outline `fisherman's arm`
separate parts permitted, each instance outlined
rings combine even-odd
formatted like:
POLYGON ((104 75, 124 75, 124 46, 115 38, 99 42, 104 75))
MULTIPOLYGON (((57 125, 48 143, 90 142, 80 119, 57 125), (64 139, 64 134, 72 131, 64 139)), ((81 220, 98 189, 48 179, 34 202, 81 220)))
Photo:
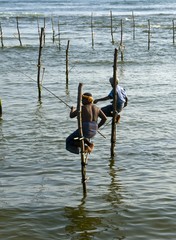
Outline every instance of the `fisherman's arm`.
POLYGON ((94 101, 95 104, 100 101, 105 101, 110 99, 110 96, 107 96, 102 98, 96 99, 94 101))
POLYGON ((70 118, 73 118, 77 116, 77 109, 76 108, 72 106, 71 109, 70 114, 70 118))
POLYGON ((98 115, 101 119, 99 123, 98 124, 98 128, 100 128, 103 124, 104 126, 105 121, 106 123, 107 117, 106 116, 100 108, 99 113, 99 115, 98 115))

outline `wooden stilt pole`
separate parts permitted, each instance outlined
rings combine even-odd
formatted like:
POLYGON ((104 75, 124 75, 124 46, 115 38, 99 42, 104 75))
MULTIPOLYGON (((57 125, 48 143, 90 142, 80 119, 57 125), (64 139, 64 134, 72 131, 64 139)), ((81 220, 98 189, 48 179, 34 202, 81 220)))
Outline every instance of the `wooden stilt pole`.
MULTIPOLYGON (((113 114, 112 123, 111 140, 111 157, 114 157, 115 154, 114 151, 116 140, 116 124, 117 108, 117 94, 113 94, 113 114)), ((113 74, 113 82, 114 80, 113 88, 113 92, 116 93, 117 91, 116 92, 117 82, 117 75, 116 73, 117 69, 117 65, 118 51, 119 50, 115 49, 114 56, 113 74)))
POLYGON ((82 101, 82 88, 83 84, 81 82, 78 87, 78 95, 77 104, 78 118, 77 116, 78 122, 79 137, 81 149, 81 168, 82 178, 83 190, 84 196, 86 193, 86 163, 84 149, 84 142, 82 126, 82 103, 81 105, 82 101))
POLYGON ((111 35, 112 43, 114 46, 114 42, 113 31, 113 22, 112 15, 112 11, 110 11, 111 23, 111 35))
POLYGON ((16 17, 17 25, 18 37, 20 44, 21 47, 22 45, 20 33, 19 26, 18 17, 16 17))
POLYGON ((124 52, 123 39, 123 22, 121 18, 121 38, 120 45, 121 57, 121 61, 125 60, 124 59, 124 52))
POLYGON ((43 43, 45 46, 45 41, 46 35, 45 31, 46 27, 46 18, 44 18, 44 24, 43 37, 43 43))
POLYGON ((61 44, 60 33, 60 29, 59 18, 58 21, 58 38, 59 46, 59 50, 61 50, 61 44))
POLYGON ((37 77, 38 91, 38 99, 40 103, 41 101, 41 85, 40 78, 41 64, 41 55, 43 44, 43 36, 44 28, 41 28, 40 41, 39 51, 38 62, 38 73, 37 77))
POLYGON ((2 119, 2 103, 0 98, 0 119, 2 119))
POLYGON ((37 16, 37 24, 38 30, 39 42, 40 40, 40 29, 39 18, 37 16))
POLYGON ((148 20, 148 50, 150 50, 150 40, 151 42, 150 37, 151 33, 150 24, 150 20, 148 20))
POLYGON ((68 58, 69 46, 70 40, 68 40, 66 52, 66 84, 68 87, 68 83, 69 77, 68 78, 69 69, 68 71, 69 66, 68 68, 69 62, 69 58, 68 60, 69 56, 68 58))
POLYGON ((2 49, 4 47, 3 40, 3 33, 1 23, 0 24, 0 31, 1 43, 2 49))
POLYGON ((52 33, 53 31, 52 38, 54 44, 55 41, 55 34, 54 25, 54 21, 52 17, 51 21, 52 25, 52 33))
POLYGON ((135 40, 135 19, 133 11, 132 14, 132 18, 133 24, 132 22, 133 30, 133 40, 135 40))
POLYGON ((93 12, 91 15, 91 29, 92 43, 92 47, 94 50, 94 37, 93 24, 93 12))
POLYGON ((175 42, 175 24, 174 19, 172 20, 173 26, 173 45, 175 42))

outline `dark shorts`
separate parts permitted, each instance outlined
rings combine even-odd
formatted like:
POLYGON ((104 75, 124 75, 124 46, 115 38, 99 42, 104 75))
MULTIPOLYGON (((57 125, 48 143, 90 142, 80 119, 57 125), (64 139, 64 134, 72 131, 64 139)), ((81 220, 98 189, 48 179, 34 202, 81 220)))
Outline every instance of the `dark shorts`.
MULTIPOLYGON (((79 132, 77 128, 77 130, 72 133, 72 134, 67 137, 66 142, 66 149, 71 152, 75 154, 79 154, 80 148, 79 148, 77 143, 75 142, 80 140, 78 140, 79 136, 79 132)), ((83 134, 84 138, 88 138, 89 139, 95 136, 98 129, 98 126, 96 122, 83 122, 83 134)))
MULTIPOLYGON (((101 108, 101 109, 105 114, 107 117, 112 117, 113 109, 113 105, 111 104, 109 105, 108 105, 104 107, 101 108)), ((122 110, 124 106, 124 104, 117 106, 117 111, 119 114, 122 110)))
POLYGON ((95 136, 98 129, 98 126, 96 122, 94 121, 92 122, 83 122, 83 136, 86 138, 91 138, 95 136))

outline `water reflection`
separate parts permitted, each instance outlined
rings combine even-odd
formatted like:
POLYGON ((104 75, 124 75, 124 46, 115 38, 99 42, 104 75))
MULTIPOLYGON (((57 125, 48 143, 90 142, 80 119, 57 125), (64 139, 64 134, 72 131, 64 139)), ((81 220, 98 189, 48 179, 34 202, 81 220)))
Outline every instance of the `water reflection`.
POLYGON ((107 192, 104 197, 107 203, 108 202, 110 204, 110 208, 108 213, 109 213, 111 221, 107 221, 107 223, 109 230, 111 233, 113 237, 112 239, 125 239, 126 237, 126 235, 123 229, 124 229, 124 223, 123 210, 124 212, 123 205, 123 197, 121 194, 121 190, 122 186, 118 178, 118 171, 119 171, 115 166, 115 162, 118 160, 113 158, 109 160, 109 175, 111 178, 110 184, 108 185, 107 192))
POLYGON ((111 159, 109 163, 109 175, 111 179, 110 184, 105 185, 106 188, 105 193, 101 194, 101 192, 97 192, 97 194, 93 196, 94 202, 94 207, 89 208, 89 199, 92 199, 90 191, 87 194, 87 198, 83 198, 80 205, 76 207, 65 207, 64 210, 65 212, 64 217, 68 218, 67 225, 64 230, 70 235, 72 240, 90 240, 95 238, 100 239, 124 239, 126 238, 125 234, 123 230, 124 228, 123 205, 123 198, 121 194, 120 194, 122 186, 118 178, 118 170, 115 166, 115 160, 111 159))
POLYGON ((110 167, 109 170, 109 174, 111 178, 111 182, 108 188, 107 201, 112 202, 110 203, 114 206, 121 204, 123 199, 122 195, 120 194, 121 190, 121 184, 119 180, 116 178, 118 177, 117 173, 118 169, 116 171, 115 164, 114 166, 115 161, 118 161, 113 158, 111 160, 110 158, 109 164, 110 162, 109 167, 110 167))
POLYGON ((92 215, 89 210, 85 208, 85 198, 83 198, 81 204, 74 208, 75 207, 65 207, 65 215, 69 220, 69 222, 65 228, 66 232, 70 234, 73 237, 70 239, 75 240, 73 239, 80 240, 91 240, 99 226, 101 225, 101 221, 100 217, 98 217, 92 216, 92 215))
POLYGON ((5 160, 6 153, 7 149, 6 142, 7 141, 3 133, 3 120, 4 119, 0 118, 0 161, 3 160, 5 160))

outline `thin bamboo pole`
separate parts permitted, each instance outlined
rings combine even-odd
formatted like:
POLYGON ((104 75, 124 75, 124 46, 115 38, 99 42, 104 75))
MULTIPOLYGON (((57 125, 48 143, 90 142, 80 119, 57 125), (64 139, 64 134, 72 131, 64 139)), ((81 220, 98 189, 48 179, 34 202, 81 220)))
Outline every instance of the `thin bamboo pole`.
POLYGON ((2 119, 2 102, 0 98, 0 119, 2 119))
POLYGON ((52 30, 53 34, 52 35, 52 40, 54 44, 55 41, 55 34, 54 25, 54 21, 52 17, 51 21, 52 25, 52 30))
POLYGON ((68 40, 66 52, 66 84, 68 87, 69 76, 68 78, 69 70, 69 55, 68 57, 69 48, 70 40, 68 40))
POLYGON ((117 85, 117 65, 118 51, 119 50, 115 49, 114 56, 113 74, 113 82, 114 80, 113 89, 113 93, 114 91, 113 98, 113 114, 112 121, 111 138, 111 157, 114 157, 115 154, 114 151, 116 140, 116 124, 117 108, 117 96, 116 91, 117 93, 116 89, 117 85))
POLYGON ((112 43, 114 46, 114 42, 113 31, 113 22, 112 11, 110 11, 111 25, 111 35, 112 43))
POLYGON ((83 190, 84 196, 86 193, 86 165, 84 151, 84 140, 83 136, 82 121, 82 103, 81 105, 82 99, 82 88, 83 84, 81 83, 79 83, 78 90, 77 106, 78 118, 77 116, 78 122, 79 137, 81 149, 81 170, 82 178, 83 190))
POLYGON ((60 27, 59 18, 58 21, 58 38, 59 46, 59 50, 61 50, 61 44, 60 31, 60 27))
POLYGON ((4 47, 3 38, 3 33, 1 23, 0 24, 0 31, 1 43, 2 49, 4 47))
POLYGON ((44 18, 44 25, 43 38, 43 43, 45 46, 46 33, 45 28, 46 30, 46 18, 44 18))
POLYGON ((133 11, 132 12, 132 20, 133 24, 132 22, 133 32, 133 40, 135 40, 135 19, 133 11))
POLYGON ((37 16, 37 26, 38 30, 39 42, 40 40, 40 29, 39 18, 37 16))
POLYGON ((148 50, 150 50, 151 34, 151 31, 150 20, 148 20, 148 50))
POLYGON ((121 61, 125 60, 124 59, 124 52, 123 39, 123 22, 121 18, 121 39, 120 43, 121 57, 121 61))
POLYGON ((173 26, 173 45, 175 42, 175 24, 174 19, 172 20, 173 26))
POLYGON ((21 47, 22 45, 22 43, 20 33, 19 26, 18 17, 16 17, 17 27, 18 37, 20 44, 21 47))
POLYGON ((41 87, 40 78, 41 64, 41 55, 43 44, 43 36, 44 28, 41 28, 40 41, 39 51, 38 62, 38 73, 37 78, 38 92, 38 99, 40 103, 41 101, 41 87))
POLYGON ((93 27, 94 29, 93 22, 93 12, 91 15, 91 29, 92 43, 92 47, 94 50, 94 32, 93 27))

